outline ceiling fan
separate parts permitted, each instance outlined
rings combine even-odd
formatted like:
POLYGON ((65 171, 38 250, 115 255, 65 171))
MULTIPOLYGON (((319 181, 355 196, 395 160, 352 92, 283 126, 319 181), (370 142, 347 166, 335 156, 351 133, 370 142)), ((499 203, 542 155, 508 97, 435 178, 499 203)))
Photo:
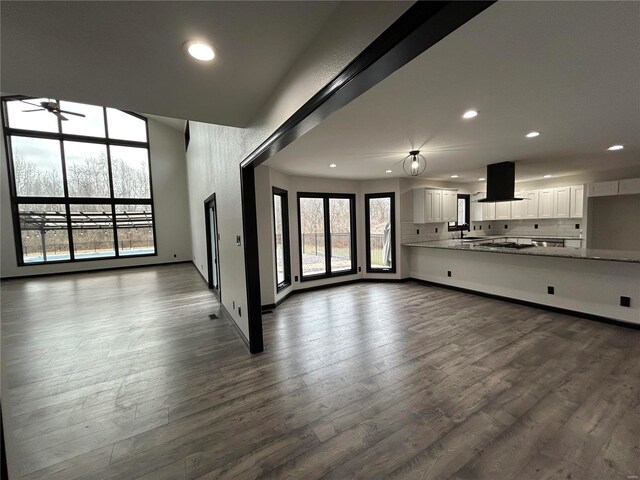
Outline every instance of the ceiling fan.
POLYGON ((48 101, 43 101, 38 104, 32 103, 25 100, 19 100, 31 106, 39 107, 38 108, 29 110, 23 110, 23 112, 27 112, 46 111, 51 113, 60 119, 64 121, 69 120, 63 114, 73 115, 81 117, 85 117, 84 114, 63 110, 60 109, 59 102, 50 100, 48 101))

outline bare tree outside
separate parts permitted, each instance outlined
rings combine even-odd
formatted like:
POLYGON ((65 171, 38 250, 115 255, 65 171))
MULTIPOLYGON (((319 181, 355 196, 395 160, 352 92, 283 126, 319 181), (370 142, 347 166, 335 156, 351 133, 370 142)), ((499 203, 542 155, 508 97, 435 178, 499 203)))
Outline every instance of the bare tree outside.
MULTIPOLYGON (((106 144, 64 140, 61 151, 59 140, 14 136, 10 136, 11 155, 16 194, 20 197, 42 197, 50 199, 51 203, 19 203, 18 211, 24 263, 67 260, 71 259, 68 228, 70 220, 75 259, 116 256, 115 238, 117 233, 119 254, 126 255, 155 252, 151 205, 143 204, 117 205, 113 207, 98 200, 111 198, 109 174, 109 161, 106 144), (68 197, 65 197, 62 155, 64 151, 68 197), (96 203, 74 203, 74 198, 96 198, 96 203)), ((110 147, 114 198, 151 199, 150 179, 147 148, 114 145, 110 147)), ((85 128, 79 125, 78 132, 85 128)))
POLYGON ((391 214, 391 200, 388 196, 378 198, 370 198, 368 206, 369 208, 369 236, 370 260, 372 268, 386 268, 391 267, 390 244, 391 214))

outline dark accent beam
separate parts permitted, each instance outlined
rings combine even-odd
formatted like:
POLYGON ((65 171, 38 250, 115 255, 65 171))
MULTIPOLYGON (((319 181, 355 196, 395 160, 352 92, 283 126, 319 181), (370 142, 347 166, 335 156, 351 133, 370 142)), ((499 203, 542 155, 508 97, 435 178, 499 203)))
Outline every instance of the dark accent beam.
POLYGON ((390 75, 492 5, 495 1, 451 1, 445 2, 419 1, 412 6, 330 82, 301 107, 241 163, 241 175, 245 266, 251 351, 258 352, 263 349, 258 250, 257 223, 253 169, 316 126, 329 116, 390 75))

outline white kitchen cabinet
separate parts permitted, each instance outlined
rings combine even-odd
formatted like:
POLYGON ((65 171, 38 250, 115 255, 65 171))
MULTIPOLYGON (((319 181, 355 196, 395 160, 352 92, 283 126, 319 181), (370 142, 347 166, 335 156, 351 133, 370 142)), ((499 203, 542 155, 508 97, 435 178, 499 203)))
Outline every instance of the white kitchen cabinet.
POLYGON ((490 203, 482 203, 482 217, 483 221, 495 220, 496 212, 496 204, 492 202, 490 203))
POLYGON ((442 214, 442 191, 438 190, 425 190, 426 215, 425 222, 428 223, 441 222, 443 221, 442 214))
POLYGON ((640 194, 640 178, 633 178, 631 179, 619 180, 619 188, 618 193, 622 195, 625 194, 640 194))
POLYGON ((570 214, 570 206, 571 192, 570 187, 560 187, 553 189, 553 218, 569 218, 570 214))
POLYGON ((593 197, 614 195, 618 194, 619 185, 619 181, 609 181, 605 182, 601 182, 590 184, 588 187, 588 197, 593 197))
POLYGON ((442 221, 447 222, 453 222, 457 221, 457 191, 442 190, 442 221))
POLYGON ((570 187, 570 218, 583 218, 584 185, 579 185, 570 187))
POLYGON ((495 218, 498 220, 506 220, 511 219, 511 202, 499 202, 495 204, 495 218))
POLYGON ((425 223, 426 219, 425 189, 413 189, 413 219, 414 223, 420 224, 425 223))
MULTIPOLYGON (((520 219, 525 218, 525 201, 521 200, 511 202, 511 219, 520 219)), ((524 192, 516 192, 515 195, 516 198, 524 198, 524 192)))
POLYGON ((554 189, 552 188, 550 189, 543 189, 538 191, 539 202, 538 211, 538 218, 552 218, 554 211, 554 189))
POLYGON ((484 194, 480 193, 471 196, 471 203, 470 207, 471 213, 471 221, 478 222, 482 221, 482 204, 477 201, 484 198, 484 194))
POLYGON ((522 201, 524 207, 524 214, 525 218, 534 219, 538 218, 539 204, 539 193, 536 189, 535 191, 528 191, 523 193, 522 197, 526 199, 522 201))

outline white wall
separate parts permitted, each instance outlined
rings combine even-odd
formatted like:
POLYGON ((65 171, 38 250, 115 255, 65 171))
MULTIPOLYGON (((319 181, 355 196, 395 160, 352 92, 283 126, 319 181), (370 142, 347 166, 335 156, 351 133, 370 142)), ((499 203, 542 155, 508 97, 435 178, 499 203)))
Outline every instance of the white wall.
POLYGON ((148 119, 154 209, 155 213, 155 227, 157 239, 157 256, 126 258, 43 265, 33 265, 18 267, 17 263, 12 221, 6 155, 3 141, 2 148, 0 193, 2 202, 0 213, 1 230, 0 237, 0 274, 2 278, 53 273, 71 272, 127 266, 146 265, 191 260, 191 243, 187 202, 186 165, 183 133, 152 119, 148 119))
POLYGON ((640 194, 636 195, 621 195, 602 197, 593 197, 588 199, 589 222, 588 237, 589 248, 623 250, 640 250, 640 194))
POLYGON ((339 5, 317 37, 286 76, 255 120, 248 128, 242 129, 194 122, 190 124, 191 142, 187 154, 188 184, 192 239, 193 262, 206 278, 206 248, 203 200, 215 192, 218 203, 218 225, 220 236, 220 279, 222 302, 244 335, 248 338, 248 325, 246 312, 247 296, 244 274, 244 248, 235 246, 235 235, 242 235, 242 218, 239 164, 273 132, 320 89, 327 84, 411 5, 405 2, 373 2, 367 16, 358 20, 358 28, 354 30, 352 6, 348 1, 339 5), (243 316, 231 307, 234 299, 237 307, 242 307, 243 316))
POLYGON ((361 278, 376 279, 400 279, 400 268, 394 273, 366 273, 365 209, 364 194, 375 193, 391 192, 395 193, 396 242, 396 263, 401 262, 400 229, 400 179, 394 178, 364 181, 310 177, 289 176, 275 169, 263 165, 256 170, 256 189, 258 212, 258 225, 262 304, 267 305, 275 303, 291 292, 322 285, 328 285, 361 278), (356 247, 357 252, 356 265, 361 271, 351 275, 341 275, 336 277, 300 282, 301 274, 299 255, 299 242, 297 200, 297 192, 338 193, 350 193, 356 196, 356 247), (277 187, 288 191, 289 206, 290 259, 292 284, 280 292, 276 292, 273 219, 272 187, 277 187))

